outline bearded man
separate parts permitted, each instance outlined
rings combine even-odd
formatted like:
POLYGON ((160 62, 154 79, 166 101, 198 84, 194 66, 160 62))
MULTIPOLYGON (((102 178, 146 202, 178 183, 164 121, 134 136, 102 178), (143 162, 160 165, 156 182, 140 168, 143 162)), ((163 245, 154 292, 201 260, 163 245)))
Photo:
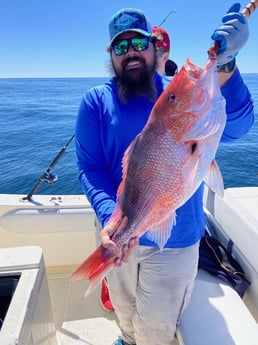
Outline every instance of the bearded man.
MULTIPOLYGON (((122 167, 121 162, 125 151, 131 142, 143 128, 157 99, 168 83, 168 79, 156 72, 156 46, 157 38, 152 33, 152 26, 149 20, 140 9, 126 8, 115 13, 109 21, 110 43, 108 49, 114 75, 108 82, 87 91, 80 104, 75 130, 79 177, 83 189, 97 216, 97 230, 103 228, 107 223, 115 207, 117 189, 122 179, 122 167)), ((134 248, 138 243, 138 239, 132 239, 124 246, 122 256, 116 259, 116 269, 111 270, 107 277, 111 300, 118 317, 122 335, 116 340, 115 345, 171 345, 178 323, 191 295, 198 266, 199 242, 204 233, 205 225, 205 218, 202 204, 203 184, 191 198, 177 210, 177 218, 171 235, 162 251, 145 234, 139 238, 139 246, 134 248)), ((239 11, 240 7, 236 4, 230 8, 229 12, 223 19, 223 23, 214 33, 212 38, 221 42, 221 49, 218 54, 218 74, 222 93, 226 100, 227 123, 221 141, 232 141, 245 135, 253 124, 254 116, 251 96, 235 64, 235 57, 248 38, 248 23, 239 11)), ((110 239, 112 234, 102 229, 99 235, 103 246, 116 245, 110 239)))

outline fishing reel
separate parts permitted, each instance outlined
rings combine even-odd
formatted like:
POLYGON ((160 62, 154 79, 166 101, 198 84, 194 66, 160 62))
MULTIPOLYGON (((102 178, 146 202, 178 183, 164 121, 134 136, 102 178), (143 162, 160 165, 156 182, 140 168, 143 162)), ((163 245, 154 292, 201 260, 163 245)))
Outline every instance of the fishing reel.
POLYGON ((22 198, 22 200, 26 200, 31 201, 31 199, 33 195, 37 190, 44 181, 50 185, 52 185, 58 180, 57 175, 50 173, 51 169, 55 168, 54 167, 60 159, 66 150, 70 142, 73 140, 74 136, 75 135, 73 135, 66 144, 57 155, 46 170, 40 177, 37 182, 32 189, 27 195, 27 196, 22 198))
POLYGON ((41 181, 44 182, 49 183, 47 184, 53 185, 58 179, 57 175, 50 173, 46 171, 41 177, 41 181))

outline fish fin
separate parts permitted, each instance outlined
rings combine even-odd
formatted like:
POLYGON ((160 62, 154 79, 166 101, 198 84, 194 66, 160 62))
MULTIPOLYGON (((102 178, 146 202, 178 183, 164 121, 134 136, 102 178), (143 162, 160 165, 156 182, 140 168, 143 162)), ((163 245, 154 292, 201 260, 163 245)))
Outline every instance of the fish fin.
POLYGON ((215 160, 213 160, 209 169, 204 179, 204 181, 211 190, 216 193, 222 198, 224 194, 224 187, 223 178, 220 170, 215 160))
POLYGON ((114 252, 111 251, 105 248, 101 245, 73 272, 70 278, 70 282, 74 282, 78 280, 86 279, 90 280, 89 286, 85 294, 85 297, 89 295, 93 291, 114 265, 115 256, 114 252))
MULTIPOLYGON (((123 175, 122 182, 127 178, 127 174, 129 162, 135 147, 138 144, 140 136, 139 133, 133 140, 131 143, 127 148, 123 156, 122 161, 122 171, 123 175)), ((122 188, 121 186, 120 188, 122 188)))
MULTIPOLYGON (((138 134, 127 148, 123 156, 122 161, 122 179, 118 187, 117 192, 117 197, 116 204, 121 205, 122 203, 126 181, 128 174, 128 168, 129 162, 131 158, 134 148, 137 144, 139 139, 139 135, 138 134)), ((118 209, 117 212, 119 212, 118 209)))
POLYGON ((200 152, 198 144, 196 148, 196 149, 189 160, 187 162, 184 166, 184 168, 182 172, 183 180, 184 178, 185 189, 189 189, 188 190, 192 189, 196 176, 198 168, 199 158, 201 153, 200 152))
POLYGON ((183 142, 191 140, 202 140, 212 135, 218 131, 221 126, 220 121, 220 117, 215 116, 211 116, 208 112, 205 117, 202 118, 191 127, 183 133, 182 132, 182 136, 180 139, 181 142, 183 142))
POLYGON ((158 223, 155 227, 155 229, 151 229, 147 231, 146 236, 149 240, 155 242, 161 250, 162 249, 163 249, 168 239, 171 235, 172 229, 173 227, 176 223, 176 213, 174 212, 168 215, 162 222, 158 223))

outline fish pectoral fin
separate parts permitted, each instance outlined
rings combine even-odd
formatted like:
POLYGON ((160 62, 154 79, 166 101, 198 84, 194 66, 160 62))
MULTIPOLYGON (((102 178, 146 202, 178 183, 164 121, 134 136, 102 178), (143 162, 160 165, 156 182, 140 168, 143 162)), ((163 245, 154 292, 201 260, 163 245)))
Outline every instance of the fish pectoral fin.
POLYGON ((202 140, 216 133, 221 126, 220 122, 218 121, 221 119, 215 116, 205 116, 205 117, 201 119, 187 131, 186 131, 184 135, 182 135, 181 142, 187 141, 190 140, 202 140))
POLYGON ((223 178, 219 168, 215 160, 213 160, 209 169, 204 179, 204 181, 208 187, 222 198, 224 194, 224 187, 223 178))
POLYGON ((194 183, 196 176, 198 168, 199 158, 201 153, 200 152, 199 147, 197 144, 196 149, 190 158, 186 163, 184 166, 182 173, 182 177, 184 181, 185 186, 185 190, 186 189, 190 190, 192 187, 194 183))
POLYGON ((162 249, 163 249, 168 239, 171 235, 172 229, 173 227, 176 223, 176 214, 177 213, 173 212, 163 219, 162 222, 156 224, 155 229, 151 229, 147 231, 146 236, 149 240, 155 242, 161 250, 162 249))

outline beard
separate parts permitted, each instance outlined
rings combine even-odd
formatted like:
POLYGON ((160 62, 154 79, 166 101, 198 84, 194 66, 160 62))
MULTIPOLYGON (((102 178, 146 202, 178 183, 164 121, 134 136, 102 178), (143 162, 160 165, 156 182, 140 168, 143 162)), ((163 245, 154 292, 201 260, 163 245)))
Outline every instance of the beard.
POLYGON ((129 57, 124 60, 121 67, 122 68, 119 74, 114 65, 112 61, 113 70, 115 74, 115 80, 118 86, 119 93, 119 97, 122 103, 127 103, 129 98, 132 96, 146 96, 153 101, 157 100, 156 99, 156 91, 154 83, 154 77, 156 65, 156 57, 154 60, 152 65, 148 67, 146 64, 145 60, 137 56, 129 57), (142 66, 134 68, 127 68, 127 64, 134 61, 140 61, 142 66))

